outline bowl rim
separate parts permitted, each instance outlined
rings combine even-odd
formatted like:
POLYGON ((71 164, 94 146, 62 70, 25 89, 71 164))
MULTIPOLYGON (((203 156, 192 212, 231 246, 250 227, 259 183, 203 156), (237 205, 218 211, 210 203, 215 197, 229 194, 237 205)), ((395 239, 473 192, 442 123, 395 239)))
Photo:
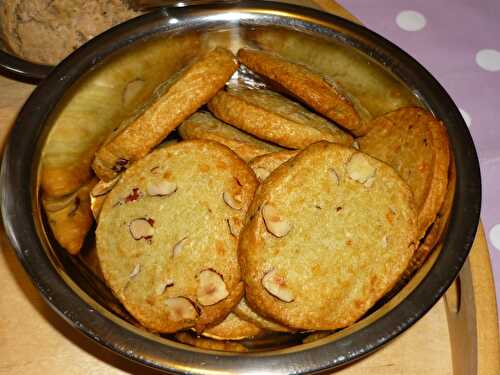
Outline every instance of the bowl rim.
POLYGON ((204 373, 210 370, 219 373, 232 373, 245 370, 260 373, 310 373, 334 368, 360 358, 377 349, 410 327, 435 304, 455 278, 463 265, 473 243, 479 220, 481 201, 481 182, 478 158, 468 129, 452 99, 428 71, 401 49, 379 35, 362 26, 342 18, 312 9, 281 3, 249 1, 236 4, 215 4, 174 8, 163 8, 128 21, 109 30, 82 46, 56 67, 32 94, 21 110, 12 129, 3 159, 0 177, 2 215, 6 233, 27 273, 48 304, 74 327, 100 344, 127 358, 147 366, 173 373, 204 373), (33 162, 40 153, 40 141, 51 113, 68 88, 78 80, 82 73, 91 70, 106 58, 127 45, 153 35, 165 35, 198 27, 207 20, 215 24, 237 21, 242 23, 291 26, 296 29, 338 38, 381 62, 413 89, 447 126, 457 169, 457 183, 453 209, 443 249, 429 272, 412 292, 389 312, 367 326, 335 341, 289 353, 273 352, 262 354, 235 354, 192 349, 184 350, 182 345, 160 345, 154 339, 123 327, 104 316, 78 295, 63 279, 45 251, 38 232, 35 215, 39 205, 36 185, 38 168, 33 162))
POLYGON ((36 84, 48 76, 53 67, 52 65, 37 63, 24 59, 9 52, 9 51, 0 49, 0 71, 10 78, 24 82, 32 83, 36 84))

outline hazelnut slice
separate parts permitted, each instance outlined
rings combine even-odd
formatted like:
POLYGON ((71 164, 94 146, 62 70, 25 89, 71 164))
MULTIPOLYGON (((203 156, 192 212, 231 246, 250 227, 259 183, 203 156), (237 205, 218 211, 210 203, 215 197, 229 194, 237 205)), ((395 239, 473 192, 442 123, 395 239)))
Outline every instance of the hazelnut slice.
POLYGON ((208 306, 213 305, 221 301, 226 298, 229 294, 221 275, 214 271, 215 270, 207 269, 200 272, 198 276, 197 299, 201 305, 208 306))
POLYGON ((178 256, 181 252, 188 239, 188 237, 185 237, 180 240, 173 246, 172 253, 172 257, 174 257, 178 256))
POLYGON ((173 194, 177 189, 177 185, 175 183, 164 180, 161 181, 148 183, 147 188, 147 193, 151 196, 165 196, 173 194))
POLYGON ((351 158, 346 165, 347 175, 352 179, 363 184, 372 177, 374 177, 376 169, 368 162, 367 158, 360 153, 354 153, 351 158))
POLYGON ((167 279, 157 285, 156 290, 156 294, 158 295, 162 295, 168 287, 170 287, 174 285, 174 281, 171 279, 167 279))
POLYGON ((91 197, 99 197, 105 195, 111 191, 117 183, 119 180, 121 176, 119 176, 108 182, 101 180, 95 185, 91 191, 91 197))
POLYGON ((270 174, 270 173, 267 169, 260 167, 255 167, 257 168, 253 169, 255 174, 260 182, 264 181, 270 174))
POLYGON ((360 147, 359 143, 355 140, 354 142, 353 140, 352 147, 355 148, 357 150, 361 149, 360 148, 360 147))
POLYGON ((152 237, 154 233, 154 228, 153 228, 150 220, 143 218, 133 219, 129 224, 129 230, 132 236, 135 240, 139 240, 143 238, 147 239, 152 237))
POLYGON ((240 210, 242 208, 241 197, 242 196, 236 196, 234 197, 230 194, 226 192, 223 192, 223 199, 226 204, 230 207, 236 210, 240 210))
POLYGON ((264 275, 261 281, 263 286, 270 294, 284 302, 291 303, 295 298, 293 292, 286 286, 286 282, 284 278, 278 274, 275 270, 271 270, 264 275))
POLYGON ((275 236, 279 238, 283 237, 289 233, 291 226, 289 222, 285 220, 280 217, 278 211, 274 207, 269 204, 265 204, 262 208, 262 216, 264 220, 265 225, 268 231, 275 236))
POLYGON ((194 320, 198 316, 198 312, 194 306, 192 301, 185 297, 173 297, 165 300, 165 304, 168 310, 169 314, 169 318, 173 321, 190 320, 194 320))
POLYGON ((140 273, 141 269, 141 265, 139 264, 137 264, 131 272, 128 277, 130 279, 134 278, 135 277, 140 273))
POLYGON ((232 217, 225 220, 227 221, 230 233, 235 237, 238 237, 241 231, 241 220, 238 218, 232 217))
POLYGON ((337 185, 339 185, 340 181, 340 179, 335 169, 331 168, 329 170, 331 178, 332 178, 333 182, 337 185))

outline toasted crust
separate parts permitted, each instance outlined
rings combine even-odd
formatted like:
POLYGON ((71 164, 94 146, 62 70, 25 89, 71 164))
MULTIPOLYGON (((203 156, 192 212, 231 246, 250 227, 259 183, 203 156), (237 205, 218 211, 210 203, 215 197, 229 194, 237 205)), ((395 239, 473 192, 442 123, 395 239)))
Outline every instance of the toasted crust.
POLYGON ((310 112, 300 105, 274 92, 266 90, 231 89, 227 91, 220 91, 209 103, 209 109, 218 118, 238 128, 259 138, 290 148, 301 149, 312 143, 322 140, 348 145, 352 144, 352 137, 338 128, 333 124, 325 119, 310 112))
POLYGON ((242 319, 252 323, 252 324, 265 330, 279 332, 289 332, 293 331, 289 328, 261 316, 249 307, 244 298, 242 298, 238 305, 234 308, 234 314, 235 314, 242 319))
POLYGON ((114 132, 97 152, 93 165, 94 170, 101 179, 108 181, 112 179, 130 164, 146 155, 157 145, 173 130, 200 107, 209 101, 225 84, 239 66, 232 53, 222 48, 217 48, 207 53, 161 88, 154 99, 131 118, 123 122, 118 129, 114 132))
POLYGON ((446 230, 448 226, 450 216, 453 205, 456 183, 456 170, 453 158, 451 158, 450 162, 448 182, 447 190, 444 201, 438 213, 434 222, 431 226, 415 252, 406 271, 405 270, 404 278, 408 278, 419 269, 438 244, 446 230))
POLYGON ((373 120, 370 133, 357 140, 362 151, 392 166, 409 185, 412 190, 419 213, 418 217, 420 238, 424 236, 427 230, 434 220, 443 202, 448 182, 448 170, 450 154, 446 128, 428 112, 422 108, 414 107, 404 107, 373 120))
POLYGON ((249 161, 248 163, 256 175, 257 179, 261 182, 270 175, 269 174, 282 164, 298 154, 298 151, 282 151, 271 153, 257 157, 249 161))
POLYGON ((94 71, 79 84, 73 95, 68 98, 58 115, 50 132, 42 153, 41 184, 44 194, 51 197, 60 197, 74 192, 93 176, 91 165, 95 153, 110 132, 125 118, 151 95, 157 85, 166 80, 195 56, 199 48, 199 36, 195 34, 187 34, 182 36, 148 42, 136 50, 118 56, 108 63, 94 71))
POLYGON ((235 342, 227 341, 220 341, 208 338, 196 337, 190 334, 185 332, 178 332, 175 336, 179 342, 197 347, 198 348, 212 350, 220 351, 237 352, 248 352, 247 348, 241 344, 235 342))
POLYGON ((239 340, 260 335, 264 332, 262 329, 248 321, 241 318, 233 313, 230 313, 222 322, 203 331, 202 335, 211 338, 218 340, 239 340))
POLYGON ((405 269, 415 249, 417 230, 416 213, 410 189, 394 170, 385 164, 353 149, 325 142, 320 142, 312 145, 276 169, 259 187, 247 214, 248 222, 240 236, 239 260, 246 287, 246 299, 250 306, 260 314, 296 329, 330 330, 344 327, 356 321, 395 284, 405 269), (286 226, 289 231, 273 232, 286 226), (269 207, 274 207, 274 212, 269 216, 269 207), (270 226, 279 222, 280 226, 270 226))
POLYGON ((226 147, 213 141, 186 141, 160 148, 131 166, 125 173, 106 199, 100 214, 96 235, 98 256, 106 282, 128 311, 144 326, 150 330, 167 333, 194 326, 199 333, 209 326, 222 321, 242 297, 243 289, 237 258, 237 238, 229 231, 228 220, 241 224, 257 184, 255 176, 245 163, 226 147), (169 304, 176 297, 184 298, 183 302, 189 314, 183 315, 169 304), (202 285, 203 275, 207 274, 220 283, 202 285), (208 302, 206 295, 200 294, 200 290, 210 296, 226 291, 218 299, 208 302), (163 183, 167 183, 168 190, 160 196, 156 193, 163 183), (141 225, 136 224, 139 218, 141 225))
POLYGON ((261 155, 282 150, 282 148, 260 140, 233 127, 217 119, 207 112, 198 112, 185 120, 178 130, 183 139, 206 139, 215 141, 224 144, 232 150, 241 158, 246 161, 261 155))
POLYGON ((73 255, 78 254, 82 246, 86 236, 92 225, 93 219, 90 207, 90 198, 89 194, 94 185, 97 183, 97 179, 93 179, 84 185, 74 193, 64 197, 58 198, 43 197, 43 203, 50 227, 55 238, 61 246, 73 255))
POLYGON ((240 49, 238 53, 238 58, 240 62, 255 72, 277 83, 295 97, 308 106, 332 120, 344 128, 349 130, 356 135, 364 134, 366 131, 364 122, 358 114, 350 100, 343 93, 346 91, 341 88, 340 84, 331 79, 325 79, 325 76, 312 71, 306 66, 290 62, 276 55, 268 52, 245 49, 240 49))

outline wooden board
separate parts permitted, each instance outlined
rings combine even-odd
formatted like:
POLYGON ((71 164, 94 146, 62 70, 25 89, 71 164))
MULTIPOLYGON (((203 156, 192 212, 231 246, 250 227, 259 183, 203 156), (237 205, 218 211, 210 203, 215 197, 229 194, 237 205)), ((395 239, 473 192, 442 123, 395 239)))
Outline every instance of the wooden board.
MULTIPOLYGON (((488 252, 483 231, 480 226, 470 257, 460 275, 460 288, 452 287, 430 312, 411 328, 379 351, 355 363, 333 373, 342 375, 422 375, 493 375, 500 374, 498 331, 495 295, 488 252)), ((157 374, 157 372, 135 364, 101 347, 72 328, 44 302, 22 268, 6 238, 2 228, 0 232, 0 289, 0 374, 121 374, 125 373, 144 374, 157 374)), ((0 143, 2 145, 16 113, 34 87, 0 77, 0 143)), ((316 4, 326 10, 353 19, 352 15, 330 0, 318 0, 316 4)))

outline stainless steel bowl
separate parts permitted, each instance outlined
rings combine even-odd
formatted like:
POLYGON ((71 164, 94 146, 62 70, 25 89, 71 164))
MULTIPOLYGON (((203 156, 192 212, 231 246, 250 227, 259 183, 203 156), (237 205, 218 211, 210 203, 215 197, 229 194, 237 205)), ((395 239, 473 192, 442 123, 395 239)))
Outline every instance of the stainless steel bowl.
POLYGON ((433 306, 457 275, 470 250, 479 220, 481 187, 478 161, 472 140, 458 109, 440 84, 419 64, 395 45, 363 27, 340 18, 309 9, 275 3, 250 2, 233 5, 209 5, 159 10, 130 21, 99 36, 80 48, 53 70, 34 92, 21 111, 13 128, 4 156, 1 174, 2 198, 2 214, 7 233, 23 265, 44 298, 70 324, 100 344, 130 359, 151 367, 175 373, 228 373, 297 374, 319 372, 351 362, 377 349, 411 326, 433 306), (409 283, 391 298, 380 303, 355 325, 309 344, 300 344, 300 337, 279 337, 256 346, 257 350, 242 354, 201 350, 176 342, 169 336, 161 337, 134 326, 109 292, 78 258, 70 257, 53 239, 41 213, 39 177, 41 153, 58 113, 73 93, 78 92, 81 82, 110 63, 117 55, 131 53, 152 38, 157 40, 189 32, 213 32, 219 30, 247 30, 256 28, 262 30, 278 29, 303 34, 332 45, 341 53, 353 54, 366 69, 380 73, 369 78, 382 84, 388 80, 403 90, 402 95, 425 106, 446 124, 457 167, 457 185, 453 211, 443 246, 438 249, 409 283))

